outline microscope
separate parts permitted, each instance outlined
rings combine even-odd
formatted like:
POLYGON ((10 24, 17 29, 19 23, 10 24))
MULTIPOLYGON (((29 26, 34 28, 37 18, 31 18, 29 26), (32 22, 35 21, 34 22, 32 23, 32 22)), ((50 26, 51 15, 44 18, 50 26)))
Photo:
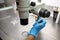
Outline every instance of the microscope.
MULTIPOLYGON (((44 3, 43 4, 39 4, 39 5, 36 4, 37 3, 32 1, 32 2, 30 2, 31 0, 4 0, 4 1, 3 0, 0 0, 0 7, 1 9, 4 9, 3 11, 0 11, 0 33, 1 35, 0 35, 0 40, 24 40, 23 36, 24 37, 23 33, 28 32, 30 30, 30 27, 32 27, 31 25, 32 25, 32 23, 30 25, 28 25, 29 23, 28 21, 29 20, 29 15, 31 13, 35 15, 38 17, 37 20, 38 20, 38 18, 43 17, 43 18, 48 18, 50 16, 50 11, 44 8, 45 7, 45 4, 44 3), (15 14, 14 10, 16 10, 16 8, 17 8, 18 14, 19 14, 19 18, 18 16, 17 13, 15 14), (8 9, 8 10, 4 10, 10 7, 9 6, 11 6, 11 9, 8 9), (22 26, 26 26, 26 27, 22 27, 22 26), (1 1, 3 1, 2 4, 1 1), (16 4, 17 4, 17 7, 16 7, 16 4), (21 21, 19 22, 19 20, 21 21), (7 7, 7 8, 4 8, 7 7), (29 27, 29 26, 31 26, 29 27), (2 5, 3 4, 3 5, 2 5), (19 19, 20 18, 20 19, 19 19), (20 24, 21 24, 21 25, 20 24), (23 30, 24 29, 24 30, 23 30)), ((34 19, 32 18, 32 19, 34 19)), ((30 20, 31 21, 31 20, 30 20)), ((35 22, 35 21, 34 22, 35 22)), ((25 37, 26 37, 26 36, 25 37)))
MULTIPOLYGON (((36 3, 32 1, 33 2, 29 2, 32 0, 4 0, 4 4, 7 6, 11 6, 12 5, 15 11, 16 9, 16 5, 17 5, 17 9, 19 14, 20 20, 20 24, 23 25, 27 25, 28 23, 28 18, 30 13, 32 13, 38 16, 39 17, 45 17, 43 18, 51 16, 50 15, 50 11, 48 11, 48 10, 44 8, 44 4, 36 5, 36 3), (14 8, 14 7, 15 7, 15 8, 14 8)), ((39 0, 39 1, 40 1, 41 0, 39 0)))
POLYGON ((30 2, 30 0, 16 0, 18 12, 19 12, 20 22, 21 25, 27 25, 28 23, 28 18, 30 13, 32 13, 38 16, 38 19, 40 17, 44 17, 45 18, 50 16, 50 11, 48 11, 48 10, 44 8, 44 4, 36 5, 36 3, 34 2, 30 2))

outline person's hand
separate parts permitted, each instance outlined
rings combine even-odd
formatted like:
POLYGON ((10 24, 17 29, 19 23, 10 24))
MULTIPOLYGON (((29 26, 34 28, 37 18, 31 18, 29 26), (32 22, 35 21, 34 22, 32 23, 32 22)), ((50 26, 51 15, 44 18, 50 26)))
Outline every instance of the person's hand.
POLYGON ((41 19, 41 17, 39 20, 34 23, 32 28, 31 29, 28 34, 31 35, 33 35, 35 37, 38 33, 40 30, 44 28, 46 24, 46 20, 45 19, 41 19))

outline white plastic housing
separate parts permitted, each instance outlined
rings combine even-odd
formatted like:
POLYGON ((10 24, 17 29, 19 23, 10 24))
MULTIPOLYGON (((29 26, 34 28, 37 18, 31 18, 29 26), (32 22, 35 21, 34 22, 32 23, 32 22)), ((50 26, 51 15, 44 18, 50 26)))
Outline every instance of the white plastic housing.
POLYGON ((30 0, 19 0, 19 7, 29 7, 30 3, 30 0))
POLYGON ((30 4, 30 0, 17 0, 15 1, 19 1, 18 12, 19 10, 19 15, 21 19, 25 19, 29 17, 29 10, 30 4))

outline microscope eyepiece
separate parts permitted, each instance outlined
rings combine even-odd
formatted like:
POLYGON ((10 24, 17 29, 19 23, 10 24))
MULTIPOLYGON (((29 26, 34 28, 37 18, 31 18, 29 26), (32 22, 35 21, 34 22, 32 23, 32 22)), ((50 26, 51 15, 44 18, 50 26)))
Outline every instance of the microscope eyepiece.
POLYGON ((39 16, 41 17, 45 17, 43 18, 48 17, 50 16, 50 12, 46 9, 44 9, 42 8, 39 12, 39 16))

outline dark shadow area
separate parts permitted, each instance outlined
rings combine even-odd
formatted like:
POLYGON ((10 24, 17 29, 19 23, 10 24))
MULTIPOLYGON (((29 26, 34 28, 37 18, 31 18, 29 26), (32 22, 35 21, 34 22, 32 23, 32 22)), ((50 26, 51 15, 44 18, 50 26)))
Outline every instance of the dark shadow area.
POLYGON ((0 38, 0 40, 2 40, 2 38, 0 38))

